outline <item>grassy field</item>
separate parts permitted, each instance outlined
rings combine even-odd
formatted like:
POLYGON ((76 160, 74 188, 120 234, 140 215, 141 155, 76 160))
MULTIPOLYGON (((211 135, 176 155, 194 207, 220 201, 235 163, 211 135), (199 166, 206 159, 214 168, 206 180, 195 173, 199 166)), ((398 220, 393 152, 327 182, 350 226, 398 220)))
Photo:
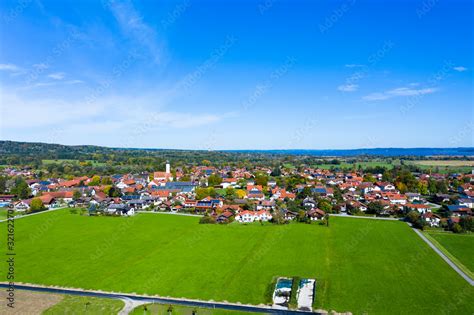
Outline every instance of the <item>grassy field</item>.
POLYGON ((429 166, 443 166, 454 167, 467 166, 474 167, 474 160, 422 160, 418 161, 414 161, 413 163, 420 165, 429 166))
MULTIPOLYGON (((58 159, 54 160, 50 159, 45 159, 41 162, 45 165, 56 163, 62 163, 75 164, 79 164, 80 162, 79 160, 71 159, 58 159)), ((99 162, 92 160, 85 160, 85 162, 89 162, 94 166, 103 166, 107 164, 100 162, 99 162)))
POLYGON ((338 168, 340 169, 344 168, 346 169, 350 169, 355 167, 357 170, 360 166, 363 169, 375 167, 384 167, 390 169, 397 165, 400 165, 400 161, 396 160, 392 162, 394 163, 390 163, 386 161, 376 161, 360 162, 352 163, 342 162, 338 165, 334 164, 321 164, 313 165, 313 167, 316 167, 322 169, 329 169, 334 168, 334 169, 338 168))
POLYGON ((435 245, 440 245, 454 257, 461 264, 460 268, 466 271, 464 268, 467 268, 467 272, 470 276, 474 278, 474 234, 457 234, 442 232, 430 232, 426 233, 438 244, 435 245))
MULTIPOLYGON (((194 310, 197 315, 242 315, 263 314, 261 313, 243 312, 223 310, 218 309, 196 308, 188 307, 184 306, 172 305, 172 315, 192 315, 194 310)), ((169 305, 155 304, 149 304, 136 307, 130 314, 133 315, 168 315, 169 305)))
MULTIPOLYGON (((474 312, 474 307, 469 298, 473 296, 474 290, 437 255, 403 222, 337 218, 331 218, 330 227, 294 223, 282 226, 264 225, 198 225, 199 218, 156 214, 144 214, 129 218, 103 217, 88 217, 70 214, 66 209, 22 219, 16 222, 16 281, 22 282, 121 292, 133 292, 199 299, 257 304, 270 302, 270 284, 275 276, 295 276, 316 278, 318 282, 315 306, 324 309, 357 313, 434 314, 445 312, 469 314, 474 312)), ((1 277, 5 278, 5 268, 1 268, 1 277)), ((2 222, 1 231, 7 230, 2 222)))
POLYGON ((470 160, 420 160, 418 161, 411 161, 411 163, 416 165, 421 168, 425 170, 439 171, 441 173, 451 173, 455 172, 462 173, 470 173, 474 167, 474 161, 470 160))
POLYGON ((7 213, 8 209, 6 208, 4 208, 0 207, 0 220, 3 220, 7 218, 7 213))
POLYGON ((101 298, 65 295, 61 301, 55 305, 49 308, 41 314, 47 315, 64 314, 92 314, 103 315, 112 314, 116 315, 123 308, 125 304, 120 300, 101 298))

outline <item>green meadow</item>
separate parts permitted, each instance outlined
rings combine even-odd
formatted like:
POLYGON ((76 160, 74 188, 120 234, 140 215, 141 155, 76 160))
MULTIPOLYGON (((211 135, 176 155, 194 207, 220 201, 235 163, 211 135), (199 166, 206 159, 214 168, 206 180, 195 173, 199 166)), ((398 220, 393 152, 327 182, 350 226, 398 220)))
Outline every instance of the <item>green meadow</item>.
POLYGON ((156 304, 147 304, 145 305, 141 305, 135 308, 130 314, 133 315, 169 315, 168 311, 171 310, 173 315, 192 315, 193 311, 198 315, 244 315, 263 314, 261 313, 244 312, 236 311, 204 308, 190 307, 178 305, 156 304))
MULTIPOLYGON (((238 302, 253 304, 269 303, 271 298, 271 284, 276 276, 290 276, 309 277, 317 279, 315 307, 328 310, 349 311, 354 313, 425 314, 453 313, 469 314, 474 312, 474 307, 470 300, 474 293, 474 289, 456 273, 404 223, 396 221, 382 221, 331 217, 329 228, 318 224, 258 225, 199 225, 199 218, 158 214, 141 214, 131 218, 107 217, 89 217, 72 214, 67 209, 16 220, 16 281, 21 282, 110 291, 153 294, 207 300, 238 302)), ((6 225, 2 223, 1 229, 6 233, 6 225)), ((5 279, 5 267, 0 275, 5 279)))
MULTIPOLYGON (((78 164, 82 163, 78 160, 74 159, 43 159, 42 162, 44 165, 53 164, 78 164)), ((106 163, 100 162, 93 160, 86 160, 83 162, 88 162, 92 164, 90 165, 97 166, 102 166, 106 165, 106 163)))
POLYGON ((329 163, 325 164, 321 164, 313 165, 313 167, 323 169, 350 169, 354 168, 357 169, 362 168, 362 169, 378 167, 384 167, 390 169, 398 165, 400 165, 400 161, 398 160, 394 160, 392 164, 386 161, 376 161, 356 162, 354 163, 342 162, 339 164, 333 164, 329 163))
POLYGON ((458 265, 461 264, 460 268, 462 269, 472 277, 474 277, 474 234, 456 234, 445 232, 427 232, 427 233, 432 241, 434 240, 435 245, 446 253, 454 257, 457 261, 458 265))

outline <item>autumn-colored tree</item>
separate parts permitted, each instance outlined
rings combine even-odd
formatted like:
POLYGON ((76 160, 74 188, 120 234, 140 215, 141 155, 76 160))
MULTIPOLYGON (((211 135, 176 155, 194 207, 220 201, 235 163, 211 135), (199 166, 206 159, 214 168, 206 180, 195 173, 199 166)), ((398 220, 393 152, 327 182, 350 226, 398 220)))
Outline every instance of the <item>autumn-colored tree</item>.
POLYGON ((101 176, 96 175, 94 176, 93 176, 91 181, 90 181, 88 185, 91 186, 96 186, 100 185, 101 178, 99 177, 101 176))
POLYGON ((246 195, 246 191, 242 189, 238 189, 237 191, 236 189, 236 194, 239 199, 243 199, 246 195))

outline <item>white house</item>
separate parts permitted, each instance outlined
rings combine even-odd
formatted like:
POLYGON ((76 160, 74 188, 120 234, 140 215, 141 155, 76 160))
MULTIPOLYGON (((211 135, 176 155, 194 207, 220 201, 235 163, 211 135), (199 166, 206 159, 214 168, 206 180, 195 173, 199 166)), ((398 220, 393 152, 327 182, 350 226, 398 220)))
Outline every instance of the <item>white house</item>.
POLYGON ((440 222, 441 220, 439 216, 431 212, 424 212, 422 216, 430 227, 439 227, 440 222))
POLYGON ((25 211, 29 209, 29 204, 26 204, 28 203, 22 201, 18 201, 14 206, 14 209, 17 211, 25 211))
POLYGON ((236 215, 235 220, 242 223, 247 223, 254 222, 257 218, 255 214, 255 212, 251 211, 245 210, 236 215))
POLYGON ((471 209, 474 208, 474 199, 468 198, 462 198, 460 199, 459 200, 459 205, 465 206, 471 208, 471 209))
POLYGON ((257 211, 255 214, 257 220, 266 221, 268 221, 272 219, 272 216, 269 211, 263 210, 259 210, 261 211, 257 211))

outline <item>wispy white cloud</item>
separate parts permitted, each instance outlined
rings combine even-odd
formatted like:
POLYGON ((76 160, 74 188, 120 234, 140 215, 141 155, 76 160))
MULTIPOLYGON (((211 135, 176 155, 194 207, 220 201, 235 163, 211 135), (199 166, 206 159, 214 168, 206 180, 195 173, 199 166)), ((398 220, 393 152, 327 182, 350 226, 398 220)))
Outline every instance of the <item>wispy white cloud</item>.
POLYGON ((357 84, 346 84, 338 86, 338 90, 340 91, 347 92, 353 92, 358 90, 359 85, 357 84))
POLYGON ((43 62, 44 63, 41 63, 33 64, 33 68, 40 70, 44 70, 49 68, 49 65, 48 64, 43 62))
POLYGON ((453 70, 460 72, 463 72, 468 70, 469 69, 463 66, 455 66, 457 67, 453 67, 453 70))
POLYGON ((21 74, 25 73, 25 70, 23 68, 11 63, 1 63, 0 66, 0 71, 3 71, 8 73, 13 76, 21 75, 21 74))
POLYGON ((47 76, 49 78, 56 80, 60 80, 64 79, 65 75, 65 73, 61 72, 54 72, 56 73, 52 73, 47 76))
POLYGON ((393 89, 383 92, 378 92, 369 94, 363 97, 363 100, 370 101, 376 101, 385 100, 396 97, 402 97, 422 95, 431 94, 437 91, 437 88, 419 88, 419 89, 408 87, 401 87, 393 89))
POLYGON ((77 79, 75 80, 70 80, 63 82, 66 84, 80 84, 85 82, 81 80, 77 80, 77 79))
MULTIPOLYGON (((0 95, 3 104, 9 104, 1 107, 1 116, 10 118, 2 123, 2 128, 18 129, 28 127, 28 128, 59 127, 66 130, 73 126, 97 128, 104 119, 108 122, 108 130, 111 134, 118 129, 127 130, 142 129, 145 121, 150 132, 159 128, 169 128, 184 129, 207 125, 218 122, 228 117, 230 114, 199 113, 170 111, 158 104, 156 95, 146 95, 142 97, 114 96, 105 96, 90 104, 81 99, 72 101, 66 98, 58 98, 27 96, 28 94, 0 89, 0 95), (22 124, 18 125, 20 119, 22 124)), ((104 130, 102 125, 100 130, 104 130)), ((48 83, 40 83, 45 85, 48 83)))
POLYGON ((0 70, 3 71, 16 72, 20 70, 21 70, 21 68, 13 64, 0 64, 0 70))
POLYGON ((136 9, 131 1, 125 1, 121 2, 117 1, 110 1, 109 6, 117 22, 120 26, 123 32, 133 40, 137 42, 142 48, 147 50, 152 57, 154 62, 159 65, 163 60, 163 42, 161 41, 153 28, 144 22, 143 18, 139 11, 136 9))
POLYGON ((366 65, 360 64, 346 64, 345 67, 350 68, 358 68, 363 67, 366 65))

